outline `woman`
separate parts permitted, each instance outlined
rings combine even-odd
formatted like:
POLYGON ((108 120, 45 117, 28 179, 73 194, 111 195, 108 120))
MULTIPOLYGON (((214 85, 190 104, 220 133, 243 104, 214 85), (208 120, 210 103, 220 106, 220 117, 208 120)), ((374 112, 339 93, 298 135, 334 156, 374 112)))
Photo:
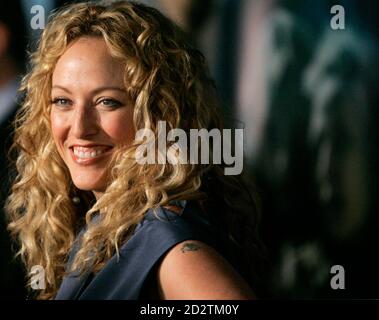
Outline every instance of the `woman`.
MULTIPOLYGON (((86 3, 71 5, 55 14, 43 32, 37 51, 32 56, 31 72, 22 81, 26 99, 17 117, 13 149, 18 173, 7 204, 10 221, 9 228, 22 245, 19 253, 23 258, 29 271, 35 264, 44 267, 46 287, 37 294, 39 299, 250 299, 256 297, 251 287, 258 286, 259 242, 256 237, 257 219, 254 203, 244 196, 243 184, 236 177, 224 176, 224 165, 162 162, 141 164, 137 159, 138 148, 147 142, 135 138, 137 130, 148 129, 155 133, 154 141, 158 139, 158 122, 164 120, 169 129, 178 128, 184 130, 222 128, 216 96, 207 74, 202 55, 190 46, 178 28, 156 10, 135 3, 118 2, 108 5, 86 3)), ((159 156, 166 151, 177 158, 167 141, 167 148, 162 151, 154 144, 154 152, 159 156)))

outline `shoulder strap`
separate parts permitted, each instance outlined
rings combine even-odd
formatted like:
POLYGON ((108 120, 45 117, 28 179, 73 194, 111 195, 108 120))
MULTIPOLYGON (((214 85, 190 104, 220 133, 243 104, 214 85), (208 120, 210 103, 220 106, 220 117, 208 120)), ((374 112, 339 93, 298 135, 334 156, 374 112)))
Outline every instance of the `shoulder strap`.
POLYGON ((214 237, 213 231, 199 213, 199 209, 195 203, 189 201, 186 205, 181 215, 172 212, 162 208, 159 208, 154 211, 150 209, 145 218, 139 225, 134 234, 120 250, 120 257, 113 256, 99 273, 95 275, 92 279, 87 276, 77 280, 80 283, 73 286, 75 293, 68 296, 68 300, 74 298, 83 300, 108 299, 138 299, 143 285, 153 267, 160 259, 170 249, 177 244, 186 240, 199 240, 212 245, 214 237), (91 280, 87 287, 88 279, 91 280))

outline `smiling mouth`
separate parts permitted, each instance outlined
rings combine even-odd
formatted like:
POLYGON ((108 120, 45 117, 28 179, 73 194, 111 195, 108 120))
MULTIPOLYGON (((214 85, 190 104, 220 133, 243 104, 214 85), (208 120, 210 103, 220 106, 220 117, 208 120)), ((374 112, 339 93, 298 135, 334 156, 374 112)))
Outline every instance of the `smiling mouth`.
POLYGON ((92 164, 103 158, 110 153, 110 150, 114 148, 110 146, 98 146, 88 147, 74 146, 69 148, 70 150, 71 155, 74 161, 75 162, 79 164, 85 164, 87 165, 92 164))

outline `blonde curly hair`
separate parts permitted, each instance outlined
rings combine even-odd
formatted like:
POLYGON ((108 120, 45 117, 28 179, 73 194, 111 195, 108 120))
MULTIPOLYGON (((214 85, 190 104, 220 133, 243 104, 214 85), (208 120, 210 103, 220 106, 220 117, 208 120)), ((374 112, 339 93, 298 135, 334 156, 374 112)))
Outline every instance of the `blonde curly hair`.
POLYGON ((181 128, 188 132, 191 128, 200 129, 222 128, 219 105, 213 84, 208 75, 203 56, 191 46, 183 33, 175 25, 156 10, 133 2, 120 1, 108 4, 81 3, 67 6, 53 14, 42 35, 36 52, 32 54, 30 71, 23 79, 21 89, 25 94, 25 99, 15 121, 15 136, 11 152, 15 157, 17 173, 6 207, 10 222, 8 228, 21 245, 19 251, 28 271, 34 265, 41 265, 45 269, 46 289, 39 293, 38 299, 50 299, 54 297, 64 276, 69 252, 80 229, 86 224, 88 228, 83 238, 81 247, 75 258, 72 268, 83 272, 91 262, 94 272, 98 272, 129 238, 147 210, 168 204, 171 200, 194 199, 207 203, 221 195, 222 199, 212 201, 224 207, 216 218, 224 222, 230 239, 237 243, 246 256, 247 266, 250 270, 259 247, 259 242, 256 233, 258 216, 254 201, 250 201, 248 211, 227 198, 236 198, 242 187, 238 177, 223 177, 223 165, 179 164, 138 164, 135 159, 135 151, 142 142, 134 142, 132 146, 117 151, 111 166, 111 179, 103 196, 96 201, 91 192, 80 190, 73 185, 68 169, 59 154, 52 138, 49 114, 52 74, 57 61, 72 41, 84 36, 103 37, 112 55, 125 65, 125 89, 134 106, 134 129, 150 128, 157 136, 157 122, 165 119, 169 130, 173 128, 181 128), (75 196, 81 199, 81 205, 75 205, 71 199, 75 196), (94 214, 100 218, 93 224, 94 214))

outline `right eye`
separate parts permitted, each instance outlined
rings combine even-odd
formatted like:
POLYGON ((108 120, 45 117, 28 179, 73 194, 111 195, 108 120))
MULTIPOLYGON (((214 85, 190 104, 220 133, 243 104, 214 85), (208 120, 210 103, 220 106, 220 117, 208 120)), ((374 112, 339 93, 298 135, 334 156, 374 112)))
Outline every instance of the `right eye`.
POLYGON ((56 105, 57 106, 68 106, 72 103, 71 102, 69 99, 63 98, 56 98, 52 100, 52 104, 56 105))

